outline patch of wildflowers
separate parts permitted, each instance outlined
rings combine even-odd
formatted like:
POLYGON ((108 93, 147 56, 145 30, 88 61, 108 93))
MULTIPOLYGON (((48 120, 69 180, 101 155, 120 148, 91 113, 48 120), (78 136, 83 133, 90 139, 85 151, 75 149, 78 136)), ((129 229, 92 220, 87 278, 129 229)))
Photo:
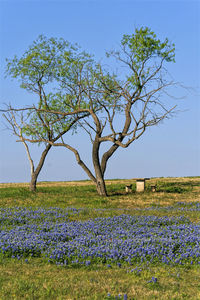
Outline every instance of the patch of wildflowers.
MULTIPOLYGON (((105 218, 97 218, 93 220, 83 221, 69 221, 69 217, 80 213, 82 209, 65 208, 67 209, 53 208, 46 209, 42 208, 35 209, 19 208, 0 209, 0 255, 20 259, 23 257, 43 257, 49 261, 61 265, 76 264, 88 266, 93 263, 106 263, 107 268, 116 263, 120 268, 122 264, 127 263, 130 265, 135 262, 161 262, 167 264, 198 264, 200 260, 200 224, 194 224, 182 216, 178 217, 134 216, 124 214, 117 216, 105 218)), ((198 210, 199 205, 195 204, 198 210)))

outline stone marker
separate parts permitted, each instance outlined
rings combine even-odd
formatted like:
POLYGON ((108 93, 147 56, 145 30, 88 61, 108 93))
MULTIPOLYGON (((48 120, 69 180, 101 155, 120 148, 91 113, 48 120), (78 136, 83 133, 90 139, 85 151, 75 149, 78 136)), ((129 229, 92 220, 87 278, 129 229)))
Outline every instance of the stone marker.
POLYGON ((140 178, 136 179, 136 192, 144 192, 145 188, 145 181, 151 179, 149 178, 140 178))

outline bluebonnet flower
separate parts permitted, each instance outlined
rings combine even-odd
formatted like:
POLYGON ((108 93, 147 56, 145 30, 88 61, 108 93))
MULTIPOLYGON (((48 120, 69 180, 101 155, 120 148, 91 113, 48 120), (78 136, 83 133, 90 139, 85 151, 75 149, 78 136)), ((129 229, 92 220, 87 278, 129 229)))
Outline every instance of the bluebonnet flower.
MULTIPOLYGON (((21 208, 9 208, 4 209, 0 208, 0 253, 5 256, 19 259, 22 257, 43 257, 50 262, 58 263, 60 265, 66 265, 72 263, 88 265, 93 262, 97 262, 108 263, 107 268, 111 264, 117 264, 120 268, 122 262, 126 262, 130 265, 136 262, 151 262, 158 261, 168 264, 186 264, 184 263, 198 264, 200 256, 200 224, 194 224, 184 217, 177 217, 137 216, 123 215, 106 218, 97 218, 93 220, 83 221, 69 221, 69 216, 74 214, 78 215, 82 210, 68 208, 64 209, 56 208, 50 208, 46 209, 42 208, 33 209, 21 208)), ((200 205, 196 204, 191 207, 199 209, 200 205)))
POLYGON ((88 266, 91 264, 91 261, 89 260, 85 262, 85 265, 88 266))
POLYGON ((150 283, 157 283, 157 278, 155 277, 151 277, 153 278, 149 281, 147 282, 150 283))

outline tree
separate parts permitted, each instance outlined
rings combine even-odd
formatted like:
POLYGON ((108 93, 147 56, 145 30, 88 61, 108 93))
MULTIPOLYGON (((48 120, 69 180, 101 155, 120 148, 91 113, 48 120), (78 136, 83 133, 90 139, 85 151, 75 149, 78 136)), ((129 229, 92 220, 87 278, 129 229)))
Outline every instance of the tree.
MULTIPOLYGON (((63 134, 70 130, 81 117, 82 116, 73 118, 69 123, 68 119, 67 128, 65 123, 65 129, 64 129, 55 135, 55 128, 54 131, 54 135, 52 134, 53 132, 50 128, 50 124, 55 122, 48 122, 48 128, 46 121, 42 116, 42 114, 37 111, 33 118, 33 111, 28 110, 14 109, 10 105, 7 110, 3 115, 9 125, 8 129, 12 130, 12 134, 19 138, 18 142, 22 142, 25 148, 28 158, 30 164, 31 178, 29 187, 32 192, 36 191, 37 180, 41 170, 43 166, 47 155, 52 146, 50 143, 54 143, 61 138, 63 134), (34 134, 38 136, 40 129, 44 129, 43 126, 47 129, 45 136, 43 135, 43 140, 44 138, 48 139, 49 143, 43 143, 43 149, 40 156, 37 166, 35 164, 31 155, 30 146, 30 141, 34 142, 34 134), (38 114, 37 127, 38 128, 34 127, 36 123, 36 114, 38 114), (40 126, 43 128, 39 128, 39 121, 41 122, 40 126), (32 136, 30 140, 29 136, 32 136)), ((61 120, 61 118, 58 119, 61 120)))
MULTIPOLYGON (((101 66, 93 73, 95 80, 87 82, 87 88, 85 92, 90 101, 88 111, 90 115, 90 119, 84 119, 80 124, 90 136, 92 143, 92 159, 95 175, 91 174, 92 172, 86 172, 96 185, 99 194, 105 196, 107 195, 104 178, 108 161, 119 147, 126 148, 131 145, 134 141, 141 137, 148 127, 156 125, 169 116, 175 107, 168 108, 162 98, 163 94, 167 99, 166 89, 174 84, 167 75, 164 63, 169 62, 174 62, 175 50, 174 45, 169 43, 167 38, 163 43, 156 37, 155 33, 148 28, 135 29, 135 33, 131 35, 124 35, 121 42, 121 51, 111 51, 107 56, 113 56, 123 69, 124 74, 116 75, 105 73, 101 66), (111 144, 100 159, 100 148, 101 144, 106 142, 111 144), (102 109, 95 111, 93 105, 98 105, 102 109)), ((69 148, 67 144, 63 142, 54 144, 54 146, 64 146, 69 148)), ((78 156, 77 150, 70 149, 78 156)))
MULTIPOLYGON (((108 161, 118 148, 128 148, 133 142, 142 136, 148 127, 157 125, 172 114, 174 107, 168 107, 168 99, 167 88, 171 87, 174 83, 170 78, 165 68, 165 63, 170 62, 174 62, 175 52, 174 46, 166 39, 162 42, 157 38, 156 34, 148 28, 136 29, 132 35, 124 35, 121 41, 121 47, 119 51, 112 51, 106 55, 115 58, 120 67, 120 74, 111 73, 107 71, 99 64, 92 63, 88 64, 83 64, 81 60, 76 60, 69 68, 66 60, 62 58, 62 63, 56 77, 60 84, 59 89, 60 105, 56 111, 54 106, 48 107, 31 108, 36 112, 56 118, 65 117, 70 113, 80 117, 83 113, 88 114, 77 122, 79 132, 82 127, 88 134, 92 144, 92 150, 91 157, 94 169, 94 174, 82 160, 78 150, 73 147, 68 143, 64 141, 64 135, 62 135, 62 139, 58 141, 51 141, 40 134, 35 135, 34 142, 43 142, 48 143, 53 146, 61 146, 65 147, 74 153, 78 164, 82 167, 89 177, 95 184, 99 195, 107 196, 107 193, 104 179, 108 161), (107 149, 100 157, 100 148, 102 144, 107 144, 107 149), (66 108, 64 98, 71 97, 66 108)), ((33 140, 26 139, 33 142, 33 140)))
POLYGON ((18 137, 20 142, 24 144, 30 164, 31 170, 30 190, 35 191, 38 176, 43 166, 46 157, 52 145, 44 141, 47 140, 52 143, 60 139, 64 134, 70 130, 76 130, 76 122, 85 116, 89 113, 80 111, 78 116, 75 111, 71 112, 69 108, 69 103, 73 103, 74 107, 78 104, 73 101, 73 94, 61 96, 57 90, 60 84, 58 78, 58 74, 62 72, 62 69, 65 64, 65 74, 72 71, 74 65, 80 60, 83 64, 90 65, 91 59, 89 55, 80 52, 78 47, 70 44, 62 39, 48 39, 41 35, 29 48, 19 60, 15 55, 14 59, 7 60, 7 75, 19 79, 21 88, 37 96, 38 102, 32 106, 17 109, 8 104, 3 115, 9 124, 9 128, 14 135, 18 137), (28 141, 33 143, 38 136, 43 139, 39 144, 44 143, 44 149, 41 154, 38 164, 36 167, 31 156, 28 141), (64 116, 50 115, 46 113, 41 113, 43 109, 53 110, 57 109, 67 111, 64 116))
POLYGON ((30 165, 31 176, 30 187, 30 191, 36 191, 37 178, 43 166, 46 157, 49 151, 52 146, 49 144, 45 144, 45 148, 42 152, 37 166, 35 168, 35 165, 31 155, 28 143, 25 140, 23 136, 24 116, 21 112, 20 121, 17 120, 17 114, 10 107, 7 112, 3 115, 9 124, 9 129, 11 129, 12 133, 19 138, 19 139, 23 144, 25 148, 28 158, 30 165))

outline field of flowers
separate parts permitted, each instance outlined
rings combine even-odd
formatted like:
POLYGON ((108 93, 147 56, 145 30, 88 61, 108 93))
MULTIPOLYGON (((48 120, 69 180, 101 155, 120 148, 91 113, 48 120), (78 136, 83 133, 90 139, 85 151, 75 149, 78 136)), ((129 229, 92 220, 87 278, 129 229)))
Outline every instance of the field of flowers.
POLYGON ((103 198, 98 196, 94 187, 88 182, 62 183, 39 183, 37 193, 31 193, 28 189, 28 184, 0 184, 0 299, 5 300, 14 299, 19 300, 23 299, 60 300, 72 299, 95 300, 127 299, 132 300, 161 299, 165 300, 186 299, 200 299, 200 255, 199 251, 200 227, 200 177, 193 178, 155 178, 148 181, 146 191, 142 193, 136 193, 134 183, 132 194, 126 194, 124 188, 128 182, 123 180, 107 182, 109 197, 103 198), (157 192, 152 194, 150 186, 157 184, 157 192))
MULTIPOLYGON (((136 262, 160 263, 169 265, 200 264, 200 222, 194 223, 184 216, 168 216, 142 215, 142 208, 140 216, 134 215, 133 211, 121 214, 119 209, 118 215, 110 217, 101 217, 80 221, 82 215, 87 213, 84 208, 77 209, 69 207, 67 208, 32 208, 14 207, 12 208, 0 208, 0 259, 7 258, 22 260, 28 262, 29 258, 39 257, 48 263, 56 264, 64 267, 79 266, 90 267, 96 265, 104 265, 108 268, 115 266, 121 267, 134 264, 136 262)), ((173 207, 166 207, 165 210, 177 210, 183 213, 189 211, 200 211, 200 202, 183 203, 179 202, 173 207)), ((151 213, 160 209, 159 207, 150 207, 151 213)), ((143 211, 148 210, 144 208, 143 211)))

